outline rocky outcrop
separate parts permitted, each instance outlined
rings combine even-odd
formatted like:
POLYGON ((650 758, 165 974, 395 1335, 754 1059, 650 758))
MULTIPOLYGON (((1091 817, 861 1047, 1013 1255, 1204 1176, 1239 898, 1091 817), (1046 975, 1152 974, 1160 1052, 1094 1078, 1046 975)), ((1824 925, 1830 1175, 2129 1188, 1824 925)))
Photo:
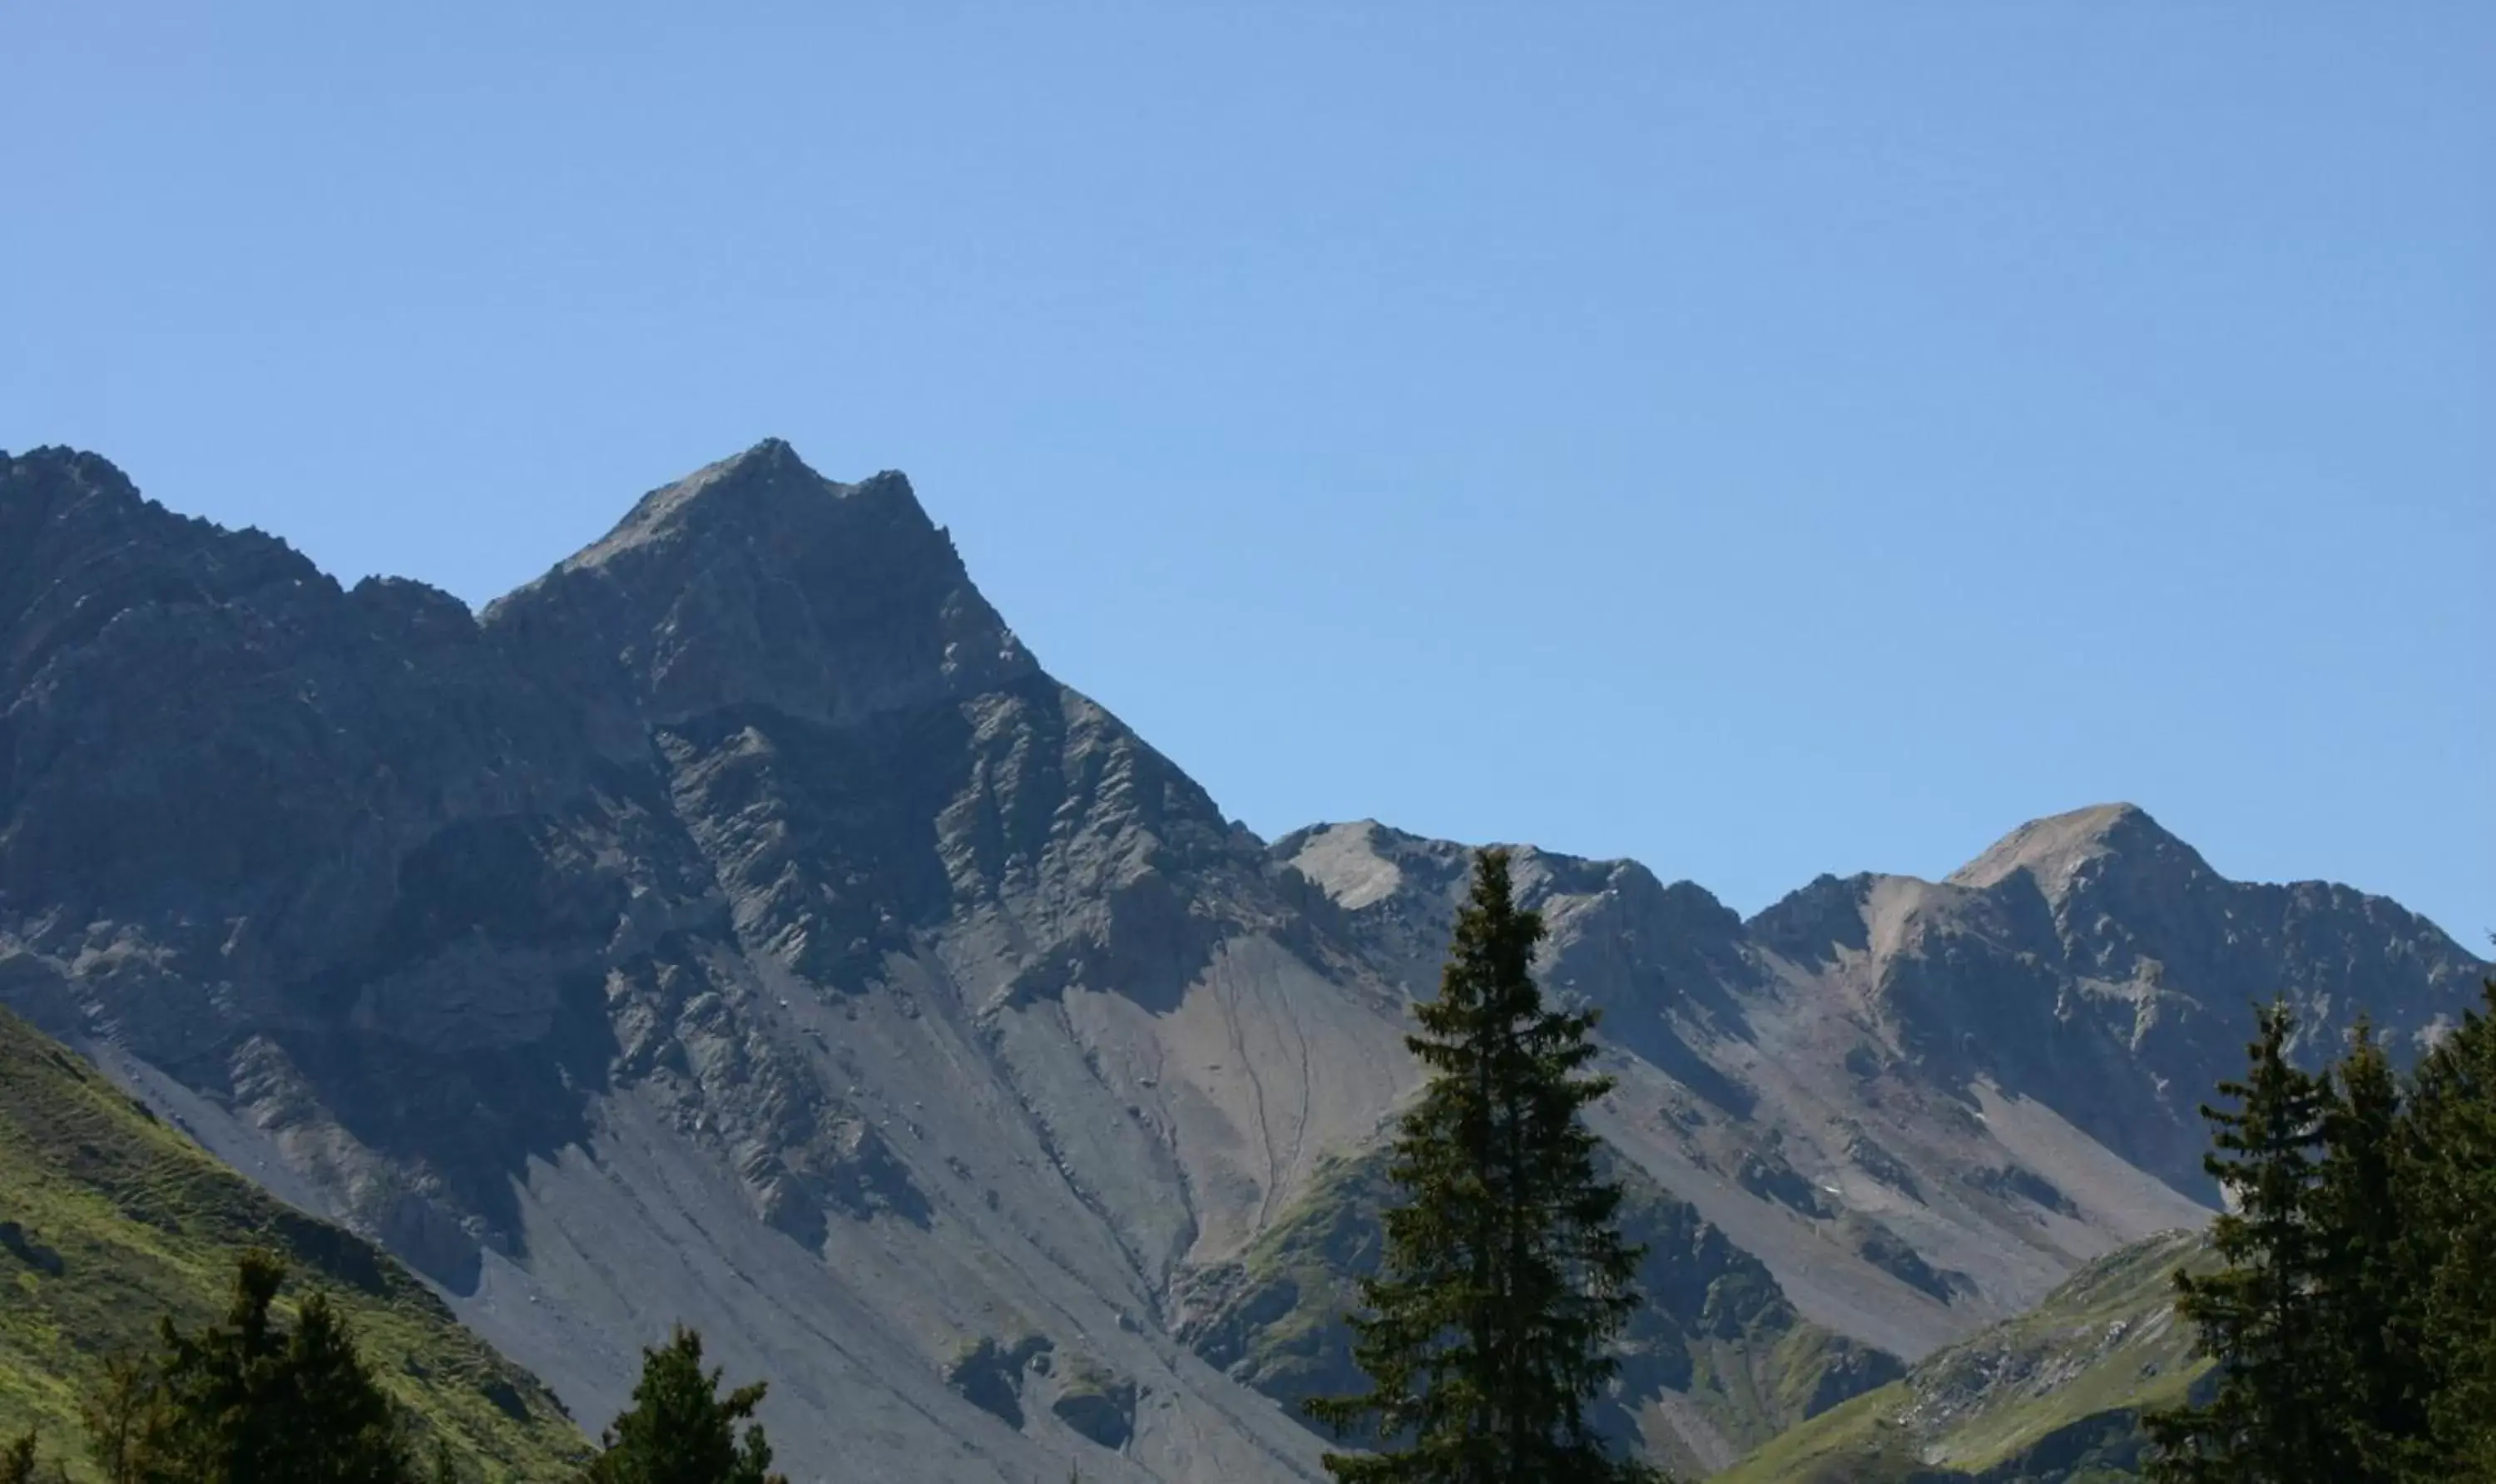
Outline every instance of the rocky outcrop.
POLYGON ((1135 1382, 1080 1355, 1068 1368, 1049 1405, 1051 1413, 1076 1435, 1101 1447, 1113 1450, 1123 1447, 1133 1436, 1139 1390, 1135 1382))
POLYGON ((1042 1336, 1022 1335, 1003 1342, 994 1337, 982 1337, 965 1345, 945 1367, 946 1384, 974 1405, 1018 1430, 1026 1424, 1021 1396, 1027 1372, 1045 1367, 1054 1349, 1053 1343, 1042 1336))

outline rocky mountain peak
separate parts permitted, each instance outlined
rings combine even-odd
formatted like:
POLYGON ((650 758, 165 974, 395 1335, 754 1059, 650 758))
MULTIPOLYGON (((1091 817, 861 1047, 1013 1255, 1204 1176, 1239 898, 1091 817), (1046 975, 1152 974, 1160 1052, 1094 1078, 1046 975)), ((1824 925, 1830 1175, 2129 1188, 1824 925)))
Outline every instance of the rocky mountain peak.
POLYGON ((2021 825, 1947 879, 1950 883, 1981 890, 1994 886, 2024 870, 2048 901, 2059 902, 2083 883, 2108 875, 2151 879, 2162 884, 2181 887, 2215 875, 2200 854, 2137 805, 2118 802, 2098 805, 2043 818, 2021 825))
POLYGON ((0 482, 0 498, 15 504, 47 491, 57 494, 65 492, 111 497, 132 501, 140 498, 125 474, 111 461, 99 454, 63 446, 40 446, 14 456, 0 449, 0 469, 7 472, 5 482, 0 482))
POLYGON ((1815 967, 1834 963, 1839 948, 1861 952, 1871 946, 1866 908, 1878 879, 1866 872, 1843 878, 1825 872, 1757 913, 1746 926, 1754 939, 1796 964, 1815 967))
POLYGON ((284 541, 258 530, 227 530, 203 519, 178 515, 143 496, 120 469, 100 454, 62 447, 43 447, 13 456, 0 452, 0 620, 78 613, 70 627, 93 623, 124 602, 185 606, 211 603, 240 592, 275 588, 334 590, 334 583, 284 541), (47 580, 52 573, 79 571, 84 588, 47 580))
POLYGON ((1373 819, 1308 826, 1285 836, 1271 847, 1273 857, 1295 870, 1345 910, 1357 912, 1389 898, 1406 887, 1406 869, 1414 847, 1427 843, 1386 826, 1373 819))
POLYGON ((679 543, 698 546, 707 541, 759 540, 796 534, 830 517, 825 508, 871 488, 889 498, 896 494, 920 526, 932 530, 902 475, 888 472, 860 485, 842 485, 816 473, 785 440, 770 438, 644 495, 610 533, 560 565, 559 572, 600 567, 631 554, 679 543))
POLYGON ((850 485, 819 476, 784 441, 772 438, 645 495, 609 534, 484 611, 484 623, 529 669, 577 695, 604 750, 637 751, 650 727, 753 704, 814 721, 850 722, 948 696, 969 695, 1038 672, 1034 662, 971 581, 949 536, 929 519, 904 476, 889 471, 850 485))

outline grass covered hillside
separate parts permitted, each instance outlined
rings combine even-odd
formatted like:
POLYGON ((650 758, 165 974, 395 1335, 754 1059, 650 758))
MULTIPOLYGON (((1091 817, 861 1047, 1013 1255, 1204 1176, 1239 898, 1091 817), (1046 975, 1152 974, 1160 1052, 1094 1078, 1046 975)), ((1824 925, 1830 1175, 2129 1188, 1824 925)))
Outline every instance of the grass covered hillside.
POLYGON ((588 1451, 584 1439, 546 1389, 459 1326, 434 1293, 372 1244, 272 1198, 142 1108, 75 1054, 0 1009, 0 1438, 36 1428, 47 1449, 83 1469, 78 1405, 116 1350, 151 1344, 158 1316, 169 1313, 187 1329, 213 1320, 225 1311, 239 1252, 258 1245, 282 1254, 290 1268, 289 1296, 315 1284, 329 1294, 386 1386, 485 1478, 557 1478, 588 1451))
MULTIPOLYGON (((1678 1470, 1702 1472, 1849 1399, 1904 1374, 1897 1358, 1813 1324, 1794 1310, 1764 1266, 1736 1248, 1695 1211, 1624 1161, 1612 1160, 1607 1172, 1625 1188, 1620 1222, 1627 1238, 1649 1249, 1639 1280, 1646 1298, 1624 1338, 1619 1387, 1601 1408, 1605 1429, 1678 1470)), ((1344 1313, 1358 1306, 1357 1280, 1377 1271, 1382 1239, 1380 1213, 1393 1194, 1383 1146, 1328 1159, 1302 1197, 1235 1259, 1194 1274, 1183 1292, 1182 1335, 1203 1358, 1294 1408, 1307 1396, 1358 1389, 1344 1313)))
POLYGON ((2192 1354, 2192 1335, 2173 1314, 2171 1277, 2180 1266, 2201 1262, 2208 1251, 2199 1232, 2170 1232, 2117 1250, 2081 1269, 2031 1312, 1997 1324, 1918 1364, 1905 1378, 1868 1393, 1777 1438, 1717 1479, 1717 1484, 2097 1484, 2136 1478, 2141 1444, 2137 1416, 2180 1401, 2207 1367, 2192 1354))

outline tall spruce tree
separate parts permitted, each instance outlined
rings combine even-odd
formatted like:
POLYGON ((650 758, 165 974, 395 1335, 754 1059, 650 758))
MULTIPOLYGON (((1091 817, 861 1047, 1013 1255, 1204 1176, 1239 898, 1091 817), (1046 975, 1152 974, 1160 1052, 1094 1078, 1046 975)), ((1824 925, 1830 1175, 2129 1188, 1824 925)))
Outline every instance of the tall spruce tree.
POLYGON ((740 1438, 736 1425, 751 1418, 765 1391, 764 1382, 752 1383, 721 1394, 722 1370, 703 1371, 702 1342, 698 1334, 679 1325, 665 1345, 644 1349, 643 1372, 634 1391, 631 1406, 607 1429, 601 1453, 586 1469, 585 1484, 787 1484, 783 1476, 770 1472, 772 1453, 761 1425, 748 1425, 740 1438))
POLYGON ((1657 1477, 1643 1467, 1613 1460, 1586 1421, 1585 1405, 1616 1371, 1607 1348, 1640 1301, 1632 1283, 1641 1254, 1617 1230, 1618 1188, 1600 1178, 1582 1110, 1609 1090, 1609 1079, 1587 1073, 1595 1015, 1547 1008, 1530 972, 1544 928, 1539 914, 1516 907, 1508 853, 1481 851, 1437 999, 1416 1008, 1421 1033, 1407 1039, 1430 1076, 1393 1141, 1391 1174, 1403 1200, 1386 1213, 1381 1271, 1360 1285, 1366 1314, 1349 1316, 1368 1392, 1310 1401, 1314 1417, 1376 1445, 1368 1454, 1328 1454, 1329 1474, 1356 1484, 1572 1484, 1657 1477))
POLYGON ((2286 1056, 2296 1023, 2284 1004, 2262 1008, 2245 1081, 2222 1083, 2220 1093, 2236 1106, 2200 1110, 2216 1130, 2205 1167, 2227 1193, 2231 1209, 2212 1224, 2212 1245, 2223 1265, 2205 1277, 2178 1273, 2176 1312, 2196 1326, 2200 1349, 2219 1361, 2216 1392, 2208 1401, 2146 1418, 2155 1452, 2149 1476, 2162 1484, 2321 1484, 2349 1477, 2350 1450, 2323 1395, 2328 1380, 2320 1295, 2324 1255, 2315 1234, 2320 1147, 2331 1099, 2327 1081, 2294 1067, 2286 1056))
POLYGON ((2313 1225, 2319 1259, 2322 1363, 2327 1370, 2317 1400, 2329 1407, 2342 1452, 2335 1458, 2348 1484, 2395 1484, 2406 1476, 2417 1441, 2424 1437, 2428 1384, 2419 1348, 2420 1291, 2409 1268, 2408 1216, 2403 1197, 2403 1103, 2400 1080, 2367 1018, 2359 1017, 2349 1051, 2332 1070, 2332 1096, 2324 1123, 2324 1149, 2318 1173, 2313 1225))
POLYGON ((2403 1266, 2421 1302, 2417 1349, 2428 1378, 2426 1437, 2412 1467, 2413 1479, 2496 1481, 2496 981, 2486 986, 2486 1013, 2472 1012, 2422 1060, 2416 1075, 2404 1127, 2401 1201, 2409 1259, 2403 1266))

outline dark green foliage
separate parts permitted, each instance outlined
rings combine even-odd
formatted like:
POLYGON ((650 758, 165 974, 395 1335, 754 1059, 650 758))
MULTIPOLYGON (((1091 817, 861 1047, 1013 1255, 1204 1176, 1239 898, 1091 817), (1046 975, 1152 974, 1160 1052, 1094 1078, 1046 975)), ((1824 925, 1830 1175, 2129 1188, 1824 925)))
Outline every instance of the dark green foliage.
POLYGON ((2201 1349, 2219 1363, 2217 1387, 2203 1403, 2150 1417, 2154 1479, 2257 1484, 2313 1480, 2361 1484, 2496 1483, 2496 984, 2488 987, 2490 1014, 2472 1013, 2426 1055, 2406 1086, 2362 1020, 2348 1053, 2326 1078, 2289 1067, 2283 1051, 2293 1028, 2283 1010, 2266 1012, 2247 1081, 2222 1087, 2239 1105, 2233 1113, 2209 1112, 2218 1129, 2211 1168, 2237 1205, 2213 1227, 2224 1269, 2205 1278, 2179 1280, 2178 1311, 2197 1325, 2201 1349))
POLYGON ((2312 1223, 2329 1087, 2287 1059, 2295 1019, 2277 1004, 2261 1010, 2245 1081, 2220 1085, 2235 1108, 2203 1107, 2216 1132, 2205 1166, 2233 1207, 2213 1224, 2212 1244, 2224 1266, 2206 1275, 2178 1272, 2176 1310, 2198 1329, 2200 1346, 2223 1363, 2218 1388, 2208 1404, 2152 1415, 2147 1426, 2160 1450, 2151 1477, 2175 1484, 2278 1484, 2336 1477, 2341 1442, 2312 1404, 2326 1377, 2321 1363, 2322 1330, 2316 1298, 2324 1255, 2312 1223))
POLYGON ((2319 1306, 2324 1376, 2314 1402, 2329 1414, 2342 1446, 2334 1461, 2349 1484, 2394 1484, 2402 1475, 2404 1454, 2423 1432, 2425 1377, 2421 1375, 2400 1197, 2401 1089, 2388 1056, 2361 1016, 2350 1051, 2333 1073, 2333 1098, 2324 1125, 2325 1151, 2316 1196, 2315 1227, 2323 1250, 2319 1306))
POLYGON ((318 1292, 303 1301, 292 1331, 280 1328, 271 1308, 285 1274, 276 1258, 255 1252, 239 1263, 232 1308, 225 1322, 187 1335, 166 1320, 156 1377, 165 1400, 140 1446, 160 1469, 191 1484, 395 1484, 414 1476, 395 1410, 361 1364, 342 1321, 318 1292))
POLYGON ((665 1345, 645 1349, 642 1375, 635 1389, 631 1406, 610 1425, 602 1440, 604 1450, 586 1469, 585 1484, 785 1484, 783 1477, 768 1471, 772 1453, 760 1425, 748 1425, 739 1438, 737 1424, 751 1418, 766 1388, 759 1381, 721 1395, 721 1371, 704 1372, 700 1335, 679 1326, 665 1345))
POLYGON ((1357 1433, 1378 1444, 1374 1453, 1326 1457, 1332 1476, 1374 1484, 1535 1484, 1644 1477, 1645 1469, 1611 1460, 1587 1420, 1587 1403, 1610 1381, 1618 1364, 1607 1350, 1639 1302, 1633 1283, 1642 1254, 1619 1235, 1620 1190, 1596 1170, 1597 1142, 1579 1114, 1609 1088, 1608 1079, 1586 1073, 1595 1016, 1546 1008, 1530 970, 1544 926, 1538 914, 1515 907, 1506 852, 1482 851, 1438 998, 1416 1010, 1422 1032, 1407 1040, 1431 1076, 1393 1142, 1390 1177, 1404 1200, 1385 1213, 1385 1260, 1359 1290, 1368 1313, 1350 1318, 1368 1392, 1311 1401, 1308 1410, 1342 1434, 1357 1433))
POLYGON ((2487 987, 2487 1013, 2472 1013, 2419 1065, 2404 1125, 2401 1204, 2418 1344, 2425 1383, 2426 1436, 2417 1450, 2413 1478, 2496 1480, 2496 982, 2487 987))
POLYGON ((346 1323, 319 1292, 302 1299, 290 1328, 274 1308, 285 1278, 285 1266, 272 1254, 254 1251, 240 1259, 225 1319, 187 1333, 169 1317, 162 1321, 154 1353, 117 1357, 87 1403, 90 1457, 111 1484, 415 1484, 402 1414, 361 1361, 346 1323))
MULTIPOLYGON (((108 1484, 459 1484, 469 1478, 448 1439, 436 1436, 421 1467, 411 1444, 409 1417, 383 1392, 359 1357, 348 1326, 321 1292, 305 1296, 288 1326, 276 1306, 286 1268, 268 1252, 252 1252, 239 1263, 230 1306, 222 1321, 188 1332, 167 1317, 154 1352, 114 1357, 84 1403, 89 1460, 108 1484)), ((581 1478, 584 1484, 787 1484, 768 1469, 772 1455, 760 1426, 745 1426, 765 1389, 760 1382, 721 1395, 718 1371, 703 1372, 700 1337, 680 1327, 666 1345, 644 1351, 644 1370, 630 1407, 616 1419, 581 1478)), ((33 1435, 0 1447, 0 1484, 29 1484, 36 1479, 33 1435)))

